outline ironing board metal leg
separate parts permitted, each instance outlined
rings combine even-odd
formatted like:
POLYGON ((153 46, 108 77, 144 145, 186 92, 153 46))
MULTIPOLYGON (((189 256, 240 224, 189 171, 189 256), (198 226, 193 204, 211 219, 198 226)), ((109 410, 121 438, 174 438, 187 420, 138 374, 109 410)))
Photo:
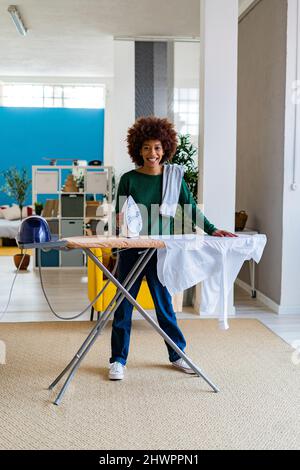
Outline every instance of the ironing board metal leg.
POLYGON ((85 356, 88 352, 97 338, 98 334, 96 334, 92 339, 89 344, 83 352, 78 358, 78 360, 72 369, 67 378, 64 384, 56 398, 54 402, 55 405, 59 405, 66 390, 68 386, 75 374, 85 356))
POLYGON ((102 269, 105 274, 115 285, 124 295, 128 300, 141 314, 167 343, 171 346, 173 350, 177 352, 180 357, 186 361, 186 362, 197 375, 203 378, 214 391, 215 392, 219 391, 218 387, 211 382, 208 378, 178 347, 171 339, 159 326, 151 317, 138 303, 122 285, 117 279, 113 277, 111 273, 103 266, 101 267, 98 260, 93 253, 88 250, 86 250, 87 255, 102 269))
POLYGON ((124 282, 124 286, 116 279, 89 249, 85 249, 86 254, 90 257, 106 276, 118 289, 115 296, 82 345, 77 353, 64 370, 50 386, 49 389, 53 388, 68 370, 72 368, 65 382, 54 403, 54 404, 59 405, 64 394, 69 384, 80 365, 80 364, 109 320, 112 314, 123 300, 126 297, 130 302, 164 339, 192 369, 195 373, 206 381, 215 392, 220 391, 208 378, 178 347, 169 337, 147 313, 128 292, 146 265, 150 258, 157 249, 148 249, 139 259, 134 267, 129 274, 124 282), (113 309, 109 311, 115 301, 116 303, 113 309), (141 258, 144 262, 142 264, 141 258))
MULTIPOLYGON (((107 307, 93 329, 91 331, 86 339, 83 343, 78 351, 63 371, 48 388, 50 390, 55 386, 72 366, 73 367, 62 389, 54 403, 58 405, 69 383, 81 362, 84 357, 96 339, 108 322, 111 316, 118 307, 124 298, 124 295, 118 290, 116 294, 107 307), (113 309, 109 311, 114 303, 116 304, 113 309)), ((124 284, 128 290, 130 289, 144 268, 155 251, 155 249, 149 250, 148 248, 138 260, 131 271, 125 279, 124 284)), ((100 265, 101 270, 103 266, 102 263, 98 261, 100 265)))

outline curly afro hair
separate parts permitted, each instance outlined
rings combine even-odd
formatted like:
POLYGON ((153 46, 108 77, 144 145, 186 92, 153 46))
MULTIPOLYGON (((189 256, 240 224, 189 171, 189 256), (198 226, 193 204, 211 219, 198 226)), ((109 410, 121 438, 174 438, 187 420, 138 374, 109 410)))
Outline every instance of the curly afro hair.
POLYGON ((139 166, 143 166, 144 162, 140 153, 143 143, 148 140, 158 140, 161 142, 164 153, 161 162, 162 164, 166 161, 171 160, 177 149, 177 134, 172 123, 167 118, 160 118, 153 116, 143 117, 138 119, 131 128, 129 128, 127 136, 127 144, 128 152, 133 162, 139 166))

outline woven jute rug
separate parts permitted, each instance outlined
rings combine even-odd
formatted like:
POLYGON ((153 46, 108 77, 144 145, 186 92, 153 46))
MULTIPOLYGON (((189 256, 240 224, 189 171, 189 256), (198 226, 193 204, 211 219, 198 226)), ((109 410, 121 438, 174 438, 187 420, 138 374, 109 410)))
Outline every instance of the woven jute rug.
POLYGON ((107 368, 110 351, 110 324, 105 330, 83 362, 59 407, 51 404, 60 387, 51 392, 46 389, 78 349, 92 326, 87 322, 73 322, 0 324, 2 359, 6 348, 6 364, 0 365, 0 449, 162 449, 295 449, 300 447, 300 367, 294 359, 292 348, 256 320, 231 319, 230 328, 227 332, 219 330, 217 321, 196 319, 179 321, 187 341, 187 353, 222 391, 216 395, 202 379, 182 373, 169 365, 166 347, 161 337, 143 320, 133 322, 130 352, 125 380, 111 383, 107 378, 107 368))

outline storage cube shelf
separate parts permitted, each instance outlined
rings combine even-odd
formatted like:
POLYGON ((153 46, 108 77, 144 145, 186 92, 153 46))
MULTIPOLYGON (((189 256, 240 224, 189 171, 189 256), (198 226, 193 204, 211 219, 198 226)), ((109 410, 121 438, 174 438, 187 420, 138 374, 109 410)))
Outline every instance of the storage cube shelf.
MULTIPOLYGON (((105 234, 112 234, 112 217, 108 214, 103 215, 103 210, 98 212, 102 215, 97 217, 97 210, 101 203, 101 199, 106 198, 109 212, 111 209, 113 184, 113 167, 98 166, 52 165, 32 166, 32 204, 41 201, 44 205, 42 216, 47 219, 52 234, 61 238, 75 236, 81 236, 89 233, 87 227, 93 229, 97 226, 103 233, 106 226, 105 234), (77 181, 71 176, 76 173, 82 175, 77 181)), ((41 253, 41 267, 57 268, 62 267, 83 267, 86 263, 81 250, 60 251, 51 250, 41 253)), ((34 266, 38 266, 37 256, 35 256, 34 266)))

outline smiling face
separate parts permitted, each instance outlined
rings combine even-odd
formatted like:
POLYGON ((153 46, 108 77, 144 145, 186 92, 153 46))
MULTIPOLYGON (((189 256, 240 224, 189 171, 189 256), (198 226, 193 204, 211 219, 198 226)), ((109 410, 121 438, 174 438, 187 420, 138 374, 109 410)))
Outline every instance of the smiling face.
POLYGON ((140 153, 141 157, 142 156, 144 163, 143 165, 145 169, 152 169, 159 168, 160 164, 161 161, 164 154, 163 148, 161 142, 158 140, 148 140, 143 143, 140 153))

